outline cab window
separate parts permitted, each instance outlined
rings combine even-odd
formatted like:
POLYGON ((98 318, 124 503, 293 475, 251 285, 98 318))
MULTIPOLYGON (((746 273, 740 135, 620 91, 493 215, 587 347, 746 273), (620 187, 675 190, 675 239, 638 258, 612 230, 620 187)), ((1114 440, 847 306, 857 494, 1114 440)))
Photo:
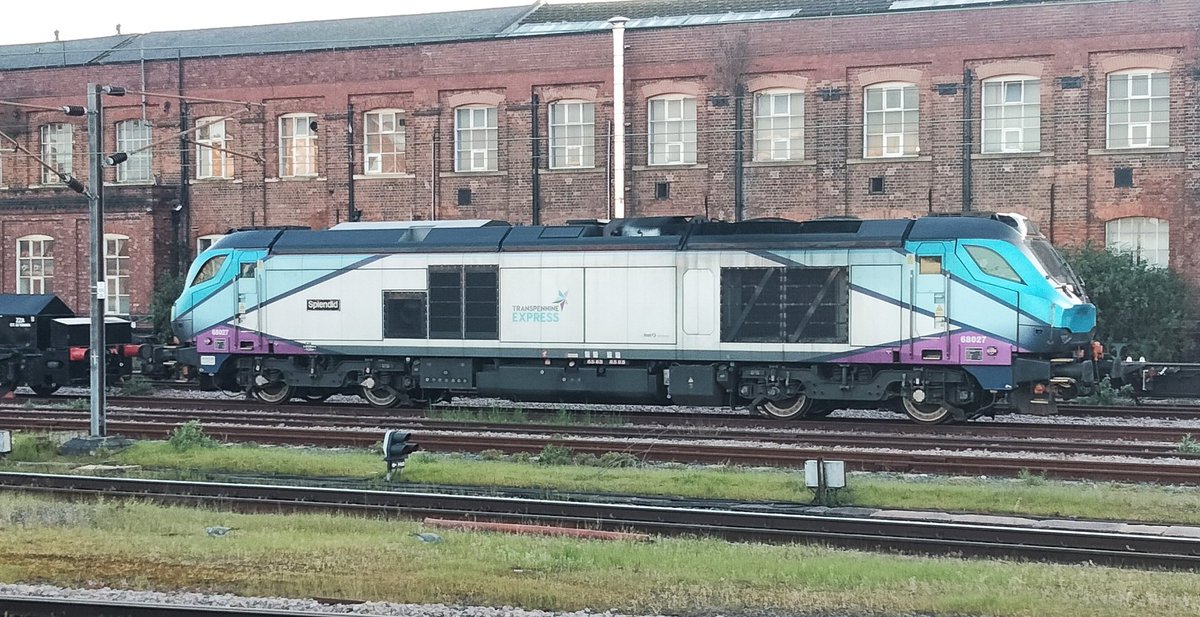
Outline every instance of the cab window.
POLYGON ((223 254, 212 257, 203 264, 192 281, 190 286, 194 286, 203 283, 216 277, 228 255, 223 254))
POLYGON ((990 276, 1017 283, 1023 283, 1022 279, 1004 258, 1004 257, 994 250, 986 247, 967 245, 965 249, 982 272, 990 276))

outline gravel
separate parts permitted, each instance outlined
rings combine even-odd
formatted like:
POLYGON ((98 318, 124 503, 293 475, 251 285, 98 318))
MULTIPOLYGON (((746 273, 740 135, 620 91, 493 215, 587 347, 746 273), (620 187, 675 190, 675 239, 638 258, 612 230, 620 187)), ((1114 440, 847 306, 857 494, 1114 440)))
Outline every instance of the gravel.
MULTIPOLYGON (((557 612, 509 607, 494 607, 433 604, 409 604, 378 602, 369 602, 354 604, 324 604, 311 599, 301 599, 270 597, 249 597, 226 594, 205 594, 193 592, 165 592, 112 589, 107 587, 80 589, 70 589, 47 585, 0 584, 0 596, 27 596, 85 601, 258 609, 337 615, 369 615, 415 617, 635 617, 611 610, 595 611, 588 609, 570 612, 557 612)), ((789 612, 789 617, 856 617, 864 614, 839 612, 835 613, 824 612, 800 614, 789 612)), ((770 613, 756 612, 756 617, 770 617, 770 613)), ((871 617, 888 617, 874 612, 871 617)), ((663 617, 656 615, 639 617, 663 617)))

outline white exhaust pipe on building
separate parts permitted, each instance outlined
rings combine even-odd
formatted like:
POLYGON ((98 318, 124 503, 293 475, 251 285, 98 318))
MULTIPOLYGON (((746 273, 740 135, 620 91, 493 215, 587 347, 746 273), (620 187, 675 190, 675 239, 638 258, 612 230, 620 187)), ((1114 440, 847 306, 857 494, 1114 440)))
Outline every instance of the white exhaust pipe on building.
POLYGON ((630 20, 621 16, 615 16, 609 20, 613 34, 613 149, 612 171, 613 218, 625 218, 625 91, 624 64, 624 38, 625 24, 630 20))

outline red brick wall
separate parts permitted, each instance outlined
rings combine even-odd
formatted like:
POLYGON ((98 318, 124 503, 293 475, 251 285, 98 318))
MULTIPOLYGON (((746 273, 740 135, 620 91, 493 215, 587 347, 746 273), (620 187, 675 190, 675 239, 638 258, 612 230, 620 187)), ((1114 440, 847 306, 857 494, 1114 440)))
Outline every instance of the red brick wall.
MULTIPOLYGON (((1058 243, 1104 242, 1104 222, 1122 216, 1154 216, 1171 220, 1172 263, 1200 283, 1200 261, 1188 249, 1200 234, 1200 218, 1191 211, 1200 196, 1200 114, 1197 110, 1200 6, 1192 0, 1132 0, 1127 2, 1032 5, 627 31, 626 199, 628 215, 700 214, 731 220, 735 215, 735 168, 744 171, 744 216, 806 218, 835 215, 894 217, 957 211, 962 207, 963 90, 939 93, 935 85, 961 82, 964 69, 996 70, 996 65, 1041 69, 1041 153, 980 156, 981 83, 975 81, 971 98, 972 197, 975 210, 1017 211, 1029 215, 1058 243), (1114 57, 1132 54, 1168 57, 1171 63, 1171 148, 1166 151, 1105 151, 1106 76, 1114 57), (735 153, 733 78, 740 74, 744 82, 765 75, 801 76, 805 81, 805 158, 795 164, 753 163, 753 93, 742 100, 746 140, 740 161, 735 153), (920 154, 911 160, 863 160, 863 86, 882 75, 912 75, 920 97, 920 154), (647 94, 665 83, 686 88, 697 100, 697 166, 647 165, 647 94), (1134 168, 1135 188, 1115 189, 1111 177, 1115 166, 1134 168), (868 194, 869 178, 884 177, 885 193, 868 194), (1081 89, 1060 88, 1059 77, 1082 77, 1081 89), (654 197, 658 182, 670 183, 669 199, 654 197)), ((193 167, 183 172, 177 142, 155 148, 156 201, 129 219, 136 261, 145 272, 169 267, 179 181, 186 174, 189 208, 177 215, 191 255, 196 237, 242 226, 291 224, 324 227, 347 219, 351 185, 362 219, 498 218, 529 224, 536 206, 544 223, 609 216, 610 196, 609 130, 612 119, 611 40, 608 32, 355 50, 185 60, 182 88, 192 96, 243 101, 252 105, 199 102, 188 105, 189 126, 201 117, 237 113, 227 124, 229 148, 255 158, 233 157, 234 178, 196 181, 193 167), (549 170, 548 105, 562 97, 595 102, 595 169, 549 170), (496 172, 462 173, 454 171, 454 112, 460 101, 481 96, 497 101, 499 146, 496 172), (362 170, 363 113, 381 107, 406 111, 406 172, 392 177, 367 177, 362 170), (319 124, 319 176, 311 179, 278 179, 278 116, 294 112, 315 113, 319 124), (533 197, 533 148, 540 152, 539 195, 533 197), (471 206, 457 205, 459 188, 471 188, 471 206), (533 136, 532 95, 538 97, 538 134, 533 136), (353 149, 346 129, 348 106, 353 105, 353 149)), ((64 192, 36 187, 38 171, 27 157, 3 154, 4 190, 0 190, 0 286, 13 289, 13 238, 51 222, 72 235, 86 213, 73 193, 60 199, 80 206, 51 215, 27 205, 64 192)), ((45 105, 82 104, 85 82, 139 85, 143 77, 137 64, 0 72, 2 97, 45 105)), ((107 100, 106 139, 111 149, 116 121, 147 115, 159 140, 179 130, 180 106, 176 100, 133 96, 107 100)), ((68 120, 75 125, 75 173, 86 180, 84 119, 0 108, 0 126, 37 152, 40 124, 68 120)), ((171 61, 146 63, 146 90, 177 93, 180 65, 171 61)), ((149 273, 135 292, 135 307, 149 305, 149 273)), ((72 283, 62 293, 78 309, 84 303, 81 288, 72 283)), ((72 266, 65 255, 57 264, 62 280, 86 280, 66 274, 72 266)), ((108 195, 145 188, 111 187, 108 195)))

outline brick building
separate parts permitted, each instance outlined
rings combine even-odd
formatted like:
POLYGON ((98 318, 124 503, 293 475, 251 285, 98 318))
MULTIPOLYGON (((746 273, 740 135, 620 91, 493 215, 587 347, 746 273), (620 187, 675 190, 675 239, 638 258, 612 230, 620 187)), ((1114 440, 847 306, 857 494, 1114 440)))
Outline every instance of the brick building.
MULTIPOLYGON (((363 220, 493 218, 528 224, 613 216, 615 173, 626 215, 700 214, 715 218, 902 217, 967 209, 1024 212, 1061 246, 1091 242, 1122 246, 1154 264, 1168 264, 1200 283, 1200 260, 1185 248, 1198 240, 1200 218, 1191 210, 1200 195, 1200 4, 1192 0, 708 0, 632 0, 135 35, 0 48, 0 101, 51 107, 82 103, 86 83, 113 84, 148 93, 105 99, 106 151, 147 149, 105 175, 111 308, 136 315, 147 313, 155 278, 175 270, 229 228, 269 225, 326 226, 358 216, 363 220), (613 34, 609 19, 626 16, 623 52, 625 122, 614 130, 613 34), (617 138, 626 145, 623 166, 611 157, 617 138), (179 139, 181 127, 202 129, 179 139)), ((0 292, 55 292, 77 309, 86 309, 86 200, 0 137, 0 292)), ((57 168, 86 179, 86 124, 59 112, 0 103, 0 130, 57 168)))

